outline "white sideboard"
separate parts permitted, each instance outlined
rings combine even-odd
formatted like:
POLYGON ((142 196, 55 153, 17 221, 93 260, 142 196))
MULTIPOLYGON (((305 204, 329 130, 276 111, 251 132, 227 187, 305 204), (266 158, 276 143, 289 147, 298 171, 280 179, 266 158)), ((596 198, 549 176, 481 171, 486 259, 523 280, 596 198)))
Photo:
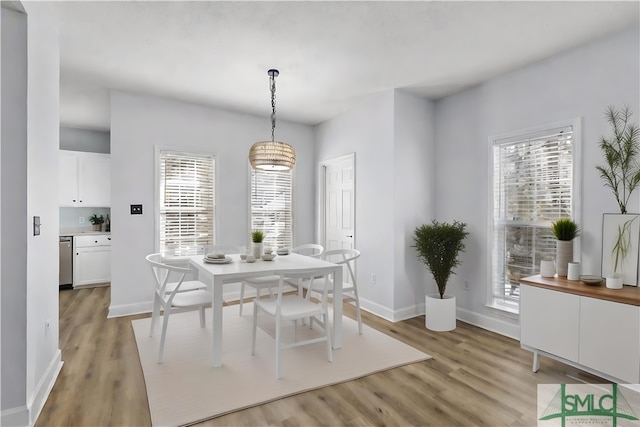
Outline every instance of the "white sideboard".
POLYGON ((640 288, 626 286, 620 290, 607 289, 604 285, 590 286, 578 281, 570 281, 563 278, 543 278, 539 275, 521 279, 520 311, 521 347, 534 352, 533 371, 539 371, 539 359, 541 355, 553 358, 614 382, 640 384, 640 288))

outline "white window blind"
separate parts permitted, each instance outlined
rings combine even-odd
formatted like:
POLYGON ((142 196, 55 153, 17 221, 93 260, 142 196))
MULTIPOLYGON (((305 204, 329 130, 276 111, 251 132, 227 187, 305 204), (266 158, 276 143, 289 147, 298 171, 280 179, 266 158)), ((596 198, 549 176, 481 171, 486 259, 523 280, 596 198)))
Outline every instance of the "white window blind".
POLYGON ((572 125, 525 135, 521 135, 507 139, 497 139, 493 141, 493 238, 492 271, 493 293, 490 303, 494 307, 514 312, 519 312, 519 278, 539 274, 540 259, 546 256, 555 257, 555 240, 550 228, 552 222, 561 217, 573 217, 574 190, 573 175, 573 132, 572 125))
POLYGON ((192 255, 200 252, 202 247, 213 244, 214 240, 214 209, 215 201, 214 192, 215 160, 213 155, 160 150, 159 160, 159 251, 168 256, 177 256, 192 255))
POLYGON ((251 169, 250 207, 250 232, 254 230, 261 230, 266 234, 263 242, 265 247, 279 248, 292 246, 293 238, 292 188, 293 182, 293 171, 265 171, 251 169))

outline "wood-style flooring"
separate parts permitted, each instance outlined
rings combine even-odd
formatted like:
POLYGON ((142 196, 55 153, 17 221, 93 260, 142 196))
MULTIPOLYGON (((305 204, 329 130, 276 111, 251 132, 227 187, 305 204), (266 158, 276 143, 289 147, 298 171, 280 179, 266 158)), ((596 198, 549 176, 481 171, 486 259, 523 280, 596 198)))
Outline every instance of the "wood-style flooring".
MULTIPOLYGON (((368 325, 430 354, 432 359, 379 373, 360 379, 293 396, 202 422, 199 426, 448 426, 536 426, 537 384, 577 383, 577 377, 582 381, 602 383, 606 381, 550 359, 542 358, 540 372, 531 372, 532 353, 521 349, 518 341, 460 322, 453 332, 435 333, 424 329, 424 315, 396 324, 363 312, 363 321, 368 325)), ((64 365, 59 377, 37 421, 36 426, 149 426, 150 418, 144 381, 130 320, 148 315, 106 319, 110 296, 110 287, 60 291, 60 344, 64 365)), ((353 308, 345 303, 345 314, 353 318, 353 308)))

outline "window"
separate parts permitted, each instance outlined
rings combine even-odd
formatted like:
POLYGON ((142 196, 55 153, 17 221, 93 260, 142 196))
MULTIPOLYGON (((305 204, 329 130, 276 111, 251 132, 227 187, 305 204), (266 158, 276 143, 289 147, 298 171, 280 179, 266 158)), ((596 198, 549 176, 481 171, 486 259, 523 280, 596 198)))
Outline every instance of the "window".
POLYGON ((538 131, 491 139, 493 152, 492 269, 492 290, 489 303, 492 307, 517 313, 519 309, 519 278, 538 274, 540 261, 544 256, 555 257, 555 239, 550 228, 551 222, 562 217, 570 217, 576 220, 574 195, 578 194, 574 180, 574 170, 576 151, 574 143, 576 124, 544 128, 538 131))
POLYGON ((250 210, 250 231, 261 230, 265 233, 264 246, 274 248, 291 247, 293 242, 292 187, 292 171, 265 171, 251 169, 250 210))
POLYGON ((159 247, 159 252, 169 256, 184 256, 199 253, 203 247, 214 243, 214 208, 215 202, 214 191, 215 159, 213 155, 184 152, 160 149, 158 153, 159 188, 159 219, 158 223, 159 247))

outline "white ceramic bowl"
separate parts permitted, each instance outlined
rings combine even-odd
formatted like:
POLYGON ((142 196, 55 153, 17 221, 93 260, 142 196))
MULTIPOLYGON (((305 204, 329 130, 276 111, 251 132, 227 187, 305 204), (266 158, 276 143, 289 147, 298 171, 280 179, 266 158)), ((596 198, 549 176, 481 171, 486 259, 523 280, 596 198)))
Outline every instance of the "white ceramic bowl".
POLYGON ((261 258, 265 261, 269 261, 273 260, 276 256, 276 254, 263 254, 261 258))

